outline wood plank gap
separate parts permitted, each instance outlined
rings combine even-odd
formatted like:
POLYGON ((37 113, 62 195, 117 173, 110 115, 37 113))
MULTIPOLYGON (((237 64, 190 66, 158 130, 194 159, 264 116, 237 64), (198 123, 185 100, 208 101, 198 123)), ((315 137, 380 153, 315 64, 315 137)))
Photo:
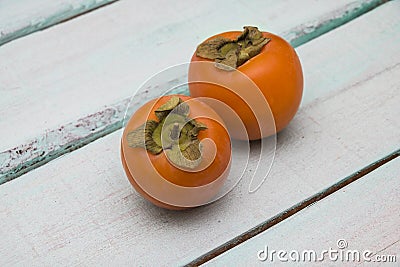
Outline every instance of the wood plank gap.
POLYGON ((185 265, 186 266, 198 266, 207 262, 225 252, 259 234, 294 215, 298 212, 312 205, 330 195, 377 169, 383 165, 400 156, 400 148, 386 156, 368 165, 356 172, 342 179, 336 183, 304 200, 281 212, 262 223, 238 236, 215 248, 185 265))
POLYGON ((325 17, 320 23, 308 23, 302 24, 297 27, 293 28, 290 32, 284 34, 284 36, 290 36, 291 44, 295 47, 299 46, 312 40, 345 24, 371 11, 377 7, 393 0, 383 0, 379 1, 371 1, 365 2, 360 5, 349 8, 350 4, 332 12, 329 17, 325 17), (309 32, 309 34, 304 34, 305 32, 309 32))
POLYGON ((26 36, 35 32, 44 30, 57 25, 79 17, 96 10, 108 6, 120 0, 108 0, 110 1, 97 3, 81 11, 77 10, 73 10, 69 13, 68 11, 61 12, 60 14, 54 14, 46 19, 44 23, 41 22, 36 24, 31 24, 20 28, 15 31, 8 33, 2 34, 4 33, 0 32, 0 47, 5 44, 26 36))
MULTIPOLYGON (((12 180, 57 158, 67 153, 71 152, 84 146, 123 127, 123 119, 125 114, 125 110, 131 98, 127 98, 112 105, 104 107, 99 111, 63 125, 56 129, 48 130, 44 134, 16 147, 0 152, 0 185, 12 180)), ((334 29, 389 1, 387 0, 371 0, 360 3, 353 3, 323 15, 317 19, 297 26, 288 31, 280 34, 295 47, 303 44, 334 29)), ((188 95, 188 91, 182 89, 174 92, 188 95)), ((141 102, 142 96, 138 96, 137 106, 140 106, 141 102)), ((129 114, 133 113, 136 110, 130 110, 129 114)), ((148 91, 157 92, 157 89, 148 91)), ((158 96, 155 92, 153 98, 158 96)))

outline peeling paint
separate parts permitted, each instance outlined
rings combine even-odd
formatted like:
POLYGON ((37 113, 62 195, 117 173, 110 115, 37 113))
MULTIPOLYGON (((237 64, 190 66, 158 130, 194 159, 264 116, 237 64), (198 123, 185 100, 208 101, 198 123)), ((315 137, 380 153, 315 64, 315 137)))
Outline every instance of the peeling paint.
MULTIPOLYGON (((14 17, 18 18, 11 21, 2 21, 0 17, 0 46, 6 43, 27 35, 37 31, 45 29, 57 24, 84 14, 109 4, 116 2, 117 0, 97 0, 95 1, 80 1, 83 3, 79 3, 68 1, 64 1, 61 3, 56 3, 57 7, 50 9, 44 9, 43 13, 40 14, 40 17, 26 18, 20 16, 20 14, 16 13, 14 17)), ((4 9, 8 12, 11 10, 18 12, 19 10, 18 6, 22 6, 21 1, 17 1, 19 2, 4 9)), ((32 5, 31 9, 34 10, 38 3, 33 1, 23 1, 24 9, 29 10, 27 6, 32 5)), ((54 1, 50 0, 49 3, 39 3, 42 6, 47 6, 54 7, 54 1)))

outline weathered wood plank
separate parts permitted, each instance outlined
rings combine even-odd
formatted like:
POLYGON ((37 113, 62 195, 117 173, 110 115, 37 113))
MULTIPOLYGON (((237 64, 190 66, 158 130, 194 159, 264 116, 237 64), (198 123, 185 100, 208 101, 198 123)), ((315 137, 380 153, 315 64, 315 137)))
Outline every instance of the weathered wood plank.
POLYGON ((319 201, 336 192, 348 185, 359 179, 383 165, 400 156, 400 149, 368 165, 333 184, 321 191, 299 202, 287 209, 279 213, 258 225, 254 227, 213 249, 190 262, 186 265, 197 266, 205 263, 224 253, 246 241, 256 236, 279 223, 293 216, 296 216, 298 212, 313 205, 319 201))
POLYGON ((56 24, 114 2, 118 0, 56 0, 38 0, 34 1, 26 0, 0 0, 0 46, 6 43, 21 37, 46 28, 56 24))
MULTIPOLYGON (((288 253, 293 250, 297 251, 300 255, 306 250, 312 250, 316 252, 317 258, 322 259, 320 251, 330 249, 345 252, 344 256, 337 254, 338 260, 334 261, 330 259, 328 254, 324 256, 324 260, 318 263, 331 266, 332 264, 353 266, 360 262, 366 263, 362 253, 366 250, 371 251, 371 256, 366 255, 373 261, 378 259, 375 255, 397 255, 396 267, 398 266, 399 258, 400 230, 399 226, 400 218, 400 195, 399 191, 400 185, 400 158, 397 158, 344 188, 296 214, 296 215, 286 220, 206 263, 205 266, 254 266, 269 263, 279 264, 283 262, 278 259, 276 254, 271 258, 271 250, 283 250, 288 253), (260 250, 264 250, 267 245, 269 258, 264 261, 259 260, 257 254, 260 250), (356 256, 347 257, 348 250, 357 250, 360 254, 356 252, 356 256), (345 248, 339 249, 337 242, 342 239, 346 241, 347 245, 341 240, 340 245, 345 248)), ((290 263, 302 263, 308 265, 315 260, 302 260, 301 256, 298 259, 294 251, 293 260, 287 255, 283 257, 290 263)), ((263 260, 266 255, 262 252, 259 258, 263 260)))
MULTIPOLYGON (((280 32, 292 43, 299 44, 342 24, 378 5, 383 1, 354 1, 344 0, 326 3, 303 2, 295 13, 283 12, 288 6, 295 7, 297 2, 288 0, 269 3, 264 1, 254 2, 249 6, 239 3, 232 5, 228 17, 221 17, 214 10, 230 5, 220 1, 216 7, 209 2, 201 1, 194 10, 191 4, 185 2, 180 4, 178 9, 174 7, 165 7, 162 14, 151 12, 153 3, 138 7, 132 2, 117 3, 92 14, 48 30, 34 36, 30 36, 1 48, 0 56, 6 59, 0 63, 0 92, 4 93, 4 97, 0 100, 0 131, 8 136, 0 145, 0 183, 8 181, 61 155, 84 145, 121 127, 121 122, 127 101, 122 99, 128 96, 148 77, 164 67, 186 61, 190 56, 195 46, 209 34, 234 28, 240 28, 243 24, 250 23, 275 32, 280 32), (136 12, 137 16, 132 17, 132 8, 140 8, 136 12), (154 43, 153 35, 158 36, 158 42, 154 43), (92 31, 100 25, 99 30, 92 31), (307 8, 311 4, 313 8, 307 8)), ((151 98, 160 95, 160 89, 153 88, 141 98, 151 98)), ((383 43, 390 51, 396 45, 383 43)), ((367 73, 374 73, 375 69, 367 69, 367 73)), ((389 57, 384 57, 383 66, 389 57)), ((367 66, 373 66, 371 60, 367 66)))
MULTIPOLYGON (((47 265, 64 264, 143 265, 147 264, 158 265, 184 264, 237 236, 317 192, 397 149, 400 142, 399 108, 400 91, 400 64, 398 63, 374 75, 362 77, 353 86, 339 87, 322 98, 303 107, 288 128, 278 136, 278 148, 273 166, 265 184, 254 194, 247 193, 249 181, 257 165, 257 148, 252 153, 244 178, 233 191, 216 203, 197 209, 181 212, 172 212, 159 209, 146 202, 134 192, 125 176, 120 163, 119 154, 120 131, 111 134, 8 183, 3 184, 0 188, 0 228, 2 239, 0 265, 21 264, 47 265)), ((387 30, 395 14, 383 7, 314 41, 319 43, 312 56, 316 56, 327 49, 327 44, 339 39, 342 31, 351 31, 355 34, 368 25, 372 25, 378 17, 387 30)), ((337 53, 344 53, 338 45, 330 48, 337 53)), ((299 49, 300 54, 307 51, 308 43, 299 49)), ((308 66, 305 73, 312 72, 313 66, 308 66)))

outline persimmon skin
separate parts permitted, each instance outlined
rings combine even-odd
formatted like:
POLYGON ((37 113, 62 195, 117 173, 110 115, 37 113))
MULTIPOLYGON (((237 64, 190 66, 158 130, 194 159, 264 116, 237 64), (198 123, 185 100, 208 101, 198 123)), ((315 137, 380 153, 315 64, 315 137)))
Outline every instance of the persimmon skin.
MULTIPOLYGON (((292 119, 296 113, 301 101, 303 89, 303 75, 300 61, 295 51, 290 44, 280 37, 271 33, 266 32, 262 32, 263 36, 272 40, 262 48, 260 53, 236 69, 252 80, 261 91, 268 103, 274 119, 276 129, 261 129, 252 110, 255 108, 264 108, 268 109, 268 107, 249 107, 238 94, 236 96, 234 86, 240 82, 236 79, 226 78, 229 74, 223 74, 224 71, 216 68, 210 64, 208 72, 200 71, 194 66, 189 69, 189 89, 191 97, 207 97, 219 100, 231 107, 239 116, 246 128, 249 137, 239 134, 235 134, 239 131, 232 130, 231 137, 242 140, 255 140, 269 136, 284 129, 292 119), (204 81, 211 80, 220 80, 231 90, 215 84, 192 82, 200 80, 204 81)), ((234 40, 242 32, 236 31, 231 32, 225 32, 211 37, 207 40, 220 36, 234 40)), ((213 61, 205 58, 198 57, 195 52, 191 59, 191 62, 213 61)), ((252 94, 251 89, 247 94, 252 94)))
MULTIPOLYGON (((170 163, 164 152, 154 155, 143 148, 138 147, 134 148, 128 146, 127 141, 127 134, 141 125, 148 120, 158 120, 154 113, 157 108, 167 102, 172 96, 166 96, 155 99, 145 104, 134 113, 125 128, 121 141, 121 161, 129 181, 139 194, 155 205, 166 209, 177 210, 185 209, 192 206, 180 205, 175 205, 162 201, 163 197, 174 198, 173 194, 180 194, 167 189, 165 191, 160 190, 162 199, 154 197, 141 187, 140 183, 144 183, 148 186, 156 189, 165 185, 160 180, 160 176, 171 184, 183 187, 189 187, 208 186, 203 190, 199 188, 196 195, 190 195, 187 203, 205 203, 216 195, 225 181, 229 173, 231 158, 231 147, 230 138, 226 129, 224 128, 222 119, 207 105, 190 97, 182 95, 177 95, 184 101, 189 104, 190 109, 189 118, 194 118, 198 121, 206 125, 207 129, 199 132, 198 137, 199 141, 208 138, 214 141, 217 152, 214 159, 207 163, 204 159, 197 168, 191 171, 187 171, 176 167, 170 163)), ((206 158, 210 158, 210 151, 206 143, 203 143, 202 157, 206 158)), ((184 194, 176 197, 188 197, 184 194)))
POLYGON ((123 167, 128 178, 128 179, 136 191, 146 199, 155 205, 162 208, 173 210, 181 210, 186 209, 185 207, 181 207, 167 204, 156 199, 151 196, 147 193, 138 185, 133 177, 130 173, 126 162, 123 150, 122 143, 121 146, 121 154, 120 154, 123 167))

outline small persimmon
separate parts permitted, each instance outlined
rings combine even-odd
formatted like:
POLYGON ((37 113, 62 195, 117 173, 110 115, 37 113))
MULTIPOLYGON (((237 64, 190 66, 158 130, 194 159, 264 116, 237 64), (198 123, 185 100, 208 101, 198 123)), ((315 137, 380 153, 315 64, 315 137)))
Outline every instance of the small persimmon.
POLYGON ((182 95, 174 95, 172 96, 164 96, 147 102, 134 113, 126 125, 121 142, 121 160, 127 176, 134 188, 145 198, 157 206, 169 209, 183 209, 203 205, 212 200, 218 193, 227 177, 230 169, 231 155, 231 145, 230 138, 221 118, 214 110, 201 101, 182 95))

